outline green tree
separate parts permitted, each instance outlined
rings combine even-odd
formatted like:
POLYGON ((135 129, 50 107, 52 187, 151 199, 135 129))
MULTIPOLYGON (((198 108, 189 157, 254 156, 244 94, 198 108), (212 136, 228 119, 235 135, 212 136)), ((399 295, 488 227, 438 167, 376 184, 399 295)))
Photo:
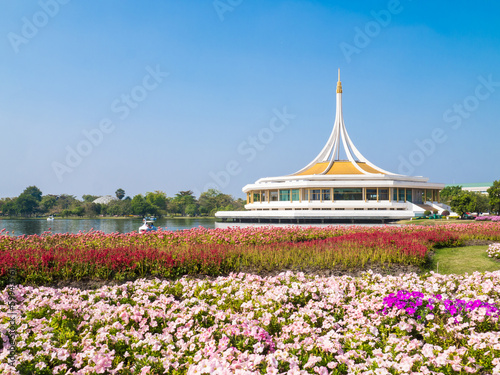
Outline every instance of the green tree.
POLYGON ((462 186, 458 185, 454 186, 448 186, 441 190, 439 194, 441 202, 442 202, 449 205, 451 201, 455 196, 459 195, 462 191, 462 186))
POLYGON ((133 212, 132 211, 131 201, 130 197, 126 197, 126 198, 119 202, 122 210, 121 213, 121 215, 132 215, 133 212), (127 199, 128 198, 130 199, 127 199))
POLYGON ((98 204, 90 202, 85 202, 83 205, 84 212, 86 216, 91 217, 95 217, 100 214, 101 210, 101 204, 98 204))
POLYGON ((43 212, 47 212, 53 208, 56 205, 57 201, 56 196, 52 195, 46 195, 44 196, 43 196, 40 202, 40 208, 43 212))
POLYGON ((186 210, 187 206, 192 205, 197 205, 197 201, 196 198, 191 190, 187 190, 189 191, 181 191, 178 193, 176 195, 172 200, 172 202, 178 205, 178 207, 177 212, 184 216, 186 215, 186 210))
POLYGON ((16 211, 20 214, 24 216, 30 216, 35 213, 38 209, 39 204, 35 197, 29 194, 24 194, 23 192, 16 200, 16 211))
POLYGON ((148 192, 145 197, 146 201, 153 207, 158 215, 159 216, 163 215, 167 213, 167 206, 168 200, 167 196, 165 192, 159 191, 158 190, 154 192, 148 192))
POLYGON ((82 195, 82 198, 84 202, 92 203, 92 202, 98 198, 99 198, 99 196, 91 195, 82 195))
POLYGON ((20 194, 16 201, 16 211, 24 216, 30 216, 36 213, 39 208, 39 204, 42 199, 42 191, 35 186, 29 186, 20 194))
POLYGON ((120 204, 122 202, 118 201, 113 201, 111 202, 105 206, 105 211, 106 215, 111 216, 118 216, 122 215, 122 208, 120 204))
POLYGON ((200 208, 199 209, 201 214, 206 215, 210 214, 213 210, 217 208, 217 196, 222 193, 221 192, 215 189, 209 189, 209 190, 200 194, 199 200, 199 204, 200 208))
POLYGON ((85 211, 84 207, 80 206, 75 206, 71 211, 72 214, 80 217, 83 216, 83 215, 85 211))
POLYGON ((245 210, 245 208, 246 200, 241 199, 243 198, 238 198, 235 202, 235 209, 236 211, 245 210))
POLYGON ((500 180, 496 181, 494 181, 493 185, 487 190, 489 198, 489 204, 493 212, 496 212, 497 215, 500 215, 500 180))
POLYGON ((106 207, 106 214, 108 215, 115 216, 124 216, 129 215, 133 213, 132 207, 130 199, 122 199, 124 200, 114 201, 110 202, 106 207))
POLYGON ((1 204, 2 203, 0 208, 4 216, 14 216, 17 214, 17 210, 16 199, 18 198, 5 198, 1 200, 1 204))
POLYGON ((168 203, 167 204, 167 213, 174 215, 175 214, 181 214, 181 207, 179 203, 173 199, 169 199, 168 203))
POLYGON ((73 206, 76 206, 79 202, 74 195, 62 194, 57 197, 57 202, 56 206, 57 210, 61 212, 62 210, 70 208, 73 206))
POLYGON ((474 193, 467 191, 462 191, 461 193, 454 196, 451 200, 450 205, 453 211, 459 214, 462 219, 467 212, 473 212, 475 208, 476 204, 476 197, 474 193))
POLYGON ((185 208, 185 214, 192 217, 197 215, 198 213, 198 205, 193 203, 192 204, 188 204, 185 208))
POLYGON ((22 194, 30 195, 31 196, 38 202, 40 202, 42 198, 42 193, 40 189, 35 186, 29 186, 24 190, 22 194))
POLYGON ((479 192, 473 192, 475 199, 473 212, 477 212, 478 215, 485 212, 489 212, 490 208, 488 196, 479 192))
POLYGON ((140 193, 132 198, 131 205, 132 210, 135 215, 147 216, 149 213, 149 215, 154 214, 156 213, 154 208, 152 207, 150 203, 146 201, 145 197, 143 197, 140 193))
POLYGON ((120 189, 117 189, 115 193, 116 197, 120 200, 124 198, 125 196, 125 191, 123 189, 119 188, 120 189))
POLYGON ((217 190, 213 189, 209 189, 209 190, 201 194, 199 199, 200 213, 207 215, 214 216, 216 211, 225 211, 237 209, 242 209, 242 205, 240 201, 235 201, 231 195, 224 194, 217 190))

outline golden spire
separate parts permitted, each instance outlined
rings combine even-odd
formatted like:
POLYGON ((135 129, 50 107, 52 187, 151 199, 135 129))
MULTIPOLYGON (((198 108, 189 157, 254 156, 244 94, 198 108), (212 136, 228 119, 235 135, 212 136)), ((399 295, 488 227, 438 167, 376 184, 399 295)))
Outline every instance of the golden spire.
POLYGON ((338 69, 338 76, 337 89, 337 93, 342 93, 342 88, 340 78, 340 69, 338 69))

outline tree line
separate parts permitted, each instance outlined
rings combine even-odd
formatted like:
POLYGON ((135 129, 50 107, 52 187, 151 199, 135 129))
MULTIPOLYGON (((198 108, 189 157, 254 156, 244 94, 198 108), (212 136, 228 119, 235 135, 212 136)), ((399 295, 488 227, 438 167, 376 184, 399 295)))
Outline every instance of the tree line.
POLYGON ((126 196, 125 191, 120 188, 115 191, 115 198, 106 204, 93 202, 100 196, 84 195, 79 200, 75 196, 66 194, 56 195, 51 194, 43 195, 41 190, 35 186, 29 186, 17 197, 0 199, 0 215, 11 217, 29 217, 51 215, 67 217, 74 216, 78 217, 115 216, 128 216, 132 215, 161 217, 166 216, 214 216, 216 211, 244 210, 245 201, 240 198, 236 199, 217 190, 210 189, 196 198, 191 190, 180 191, 172 197, 168 197, 166 193, 162 191, 147 192, 146 194, 138 194, 132 197, 126 196))
POLYGON ((462 186, 448 186, 441 190, 440 195, 441 201, 449 205, 453 211, 460 215, 463 218, 465 214, 475 212, 479 214, 488 212, 500 215, 500 180, 494 181, 493 185, 487 190, 487 195, 481 193, 462 190, 462 186))

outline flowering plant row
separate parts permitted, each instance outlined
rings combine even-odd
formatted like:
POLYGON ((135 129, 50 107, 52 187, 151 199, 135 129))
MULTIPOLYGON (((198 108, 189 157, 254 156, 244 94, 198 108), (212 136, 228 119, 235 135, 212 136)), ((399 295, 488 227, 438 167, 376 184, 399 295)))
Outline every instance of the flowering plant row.
POLYGON ((392 229, 383 228, 379 230, 370 230, 365 232, 339 230, 335 235, 325 239, 294 242, 286 242, 251 244, 206 243, 176 244, 161 247, 141 246, 98 248, 86 247, 24 248, 0 251, 0 281, 7 282, 9 269, 16 268, 19 282, 40 285, 44 285, 58 281, 78 281, 82 279, 118 280, 123 281, 149 276, 168 278, 175 278, 188 274, 202 274, 215 276, 231 272, 250 271, 259 273, 264 271, 336 269, 347 270, 362 269, 367 266, 399 264, 421 266, 427 261, 428 250, 433 246, 450 246, 459 243, 459 236, 449 231, 403 231, 398 228, 392 229))
POLYGON ((500 216, 478 216, 474 219, 477 221, 485 221, 500 222, 500 216))
POLYGON ((0 252, 4 250, 44 248, 42 249, 64 248, 95 249, 125 247, 140 247, 144 246, 158 248, 186 244, 222 244, 257 245, 290 242, 300 242, 324 239, 350 233, 384 232, 391 233, 431 233, 452 232, 459 236, 460 240, 481 239, 500 240, 500 222, 473 222, 466 224, 448 224, 436 226, 424 226, 412 225, 397 227, 390 226, 369 228, 360 226, 300 227, 254 227, 242 228, 208 229, 202 227, 178 231, 160 230, 143 234, 134 232, 128 233, 114 233, 108 234, 98 231, 59 234, 55 233, 45 232, 41 235, 32 235, 12 236, 4 229, 0 230, 0 252))
POLYGON ((360 277, 317 277, 289 272, 273 277, 262 277, 246 274, 235 274, 210 280, 183 278, 177 281, 139 280, 112 287, 108 286, 93 290, 39 288, 19 286, 13 292, 17 318, 15 348, 7 331, 9 300, 7 288, 0 296, 0 373, 11 374, 344 374, 425 374, 500 373, 500 326, 498 308, 500 297, 500 271, 465 275, 413 274, 385 277, 368 271, 360 277), (13 366, 9 366, 6 358, 11 349, 15 351, 13 366))

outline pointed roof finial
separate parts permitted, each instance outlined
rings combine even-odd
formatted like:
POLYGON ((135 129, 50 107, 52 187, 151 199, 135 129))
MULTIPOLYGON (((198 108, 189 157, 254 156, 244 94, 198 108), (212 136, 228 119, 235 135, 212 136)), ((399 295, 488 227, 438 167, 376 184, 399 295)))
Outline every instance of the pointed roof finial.
POLYGON ((340 67, 338 70, 338 76, 337 91, 335 92, 339 93, 342 93, 342 88, 340 78, 340 67))

